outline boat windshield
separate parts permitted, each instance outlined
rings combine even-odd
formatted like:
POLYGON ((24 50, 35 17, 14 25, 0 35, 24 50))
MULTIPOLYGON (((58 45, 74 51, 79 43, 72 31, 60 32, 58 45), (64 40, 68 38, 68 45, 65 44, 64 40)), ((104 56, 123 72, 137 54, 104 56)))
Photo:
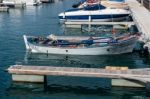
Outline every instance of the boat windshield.
POLYGON ((86 5, 88 6, 84 7, 84 10, 96 10, 105 9, 106 7, 102 5, 98 4, 93 4, 95 5, 86 5))
POLYGON ((75 9, 71 9, 64 11, 66 12, 70 12, 75 11, 82 10, 82 8, 73 8, 75 9))

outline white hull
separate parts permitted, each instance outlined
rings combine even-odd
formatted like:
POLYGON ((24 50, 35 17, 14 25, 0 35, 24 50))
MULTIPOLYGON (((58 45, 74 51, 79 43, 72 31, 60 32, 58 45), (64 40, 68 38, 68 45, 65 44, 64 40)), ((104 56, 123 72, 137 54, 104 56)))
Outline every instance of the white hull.
MULTIPOLYGON (((119 17, 121 18, 116 18, 102 19, 92 19, 91 22, 115 22, 113 21, 117 22, 121 21, 127 18, 128 17, 119 17)), ((90 20, 88 19, 84 20, 80 19, 81 20, 76 20, 66 19, 68 20, 64 19, 60 19, 60 23, 64 23, 65 21, 70 22, 88 22, 90 20)))
POLYGON ((6 5, 14 5, 16 4, 12 1, 3 1, 2 3, 6 5))
POLYGON ((121 48, 122 47, 118 48, 120 47, 116 48, 114 48, 110 46, 106 47, 89 48, 81 48, 77 49, 69 48, 59 48, 45 47, 37 46, 30 44, 29 43, 30 48, 29 46, 31 52, 36 53, 45 53, 49 54, 47 53, 54 54, 63 54, 70 55, 68 54, 73 55, 103 55, 116 54, 120 54, 132 52, 133 48, 134 48, 134 44, 132 45, 121 48), (109 49, 111 50, 108 50, 109 49))
POLYGON ((118 54, 128 53, 132 52, 135 45, 135 43, 137 39, 134 39, 130 41, 125 42, 125 43, 110 45, 111 46, 97 47, 91 47, 87 48, 83 46, 84 47, 73 48, 68 47, 66 48, 58 47, 44 46, 40 46, 34 45, 28 42, 26 36, 24 36, 24 39, 26 47, 27 50, 34 53, 45 53, 49 54, 47 53, 54 54, 59 54, 74 55, 103 55, 118 54))
POLYGON ((104 21, 102 22, 107 21, 120 21, 124 19, 129 16, 130 12, 130 11, 123 9, 113 9, 105 8, 107 9, 97 10, 88 11, 90 10, 83 10, 69 11, 63 12, 59 14, 59 17, 60 21, 104 21))

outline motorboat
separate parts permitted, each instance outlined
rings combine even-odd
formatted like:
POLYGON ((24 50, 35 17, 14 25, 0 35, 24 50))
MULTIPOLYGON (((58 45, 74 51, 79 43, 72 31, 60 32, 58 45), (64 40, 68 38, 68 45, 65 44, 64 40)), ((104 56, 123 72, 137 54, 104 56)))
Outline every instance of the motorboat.
POLYGON ((63 12, 58 15, 60 20, 60 22, 69 21, 75 21, 77 22, 82 21, 80 22, 84 21, 88 21, 86 22, 93 21, 104 21, 102 22, 107 21, 120 21, 125 19, 130 15, 130 11, 125 9, 115 8, 116 9, 112 8, 109 8, 104 6, 100 4, 91 4, 93 5, 88 5, 82 8, 76 8, 68 10, 63 12))

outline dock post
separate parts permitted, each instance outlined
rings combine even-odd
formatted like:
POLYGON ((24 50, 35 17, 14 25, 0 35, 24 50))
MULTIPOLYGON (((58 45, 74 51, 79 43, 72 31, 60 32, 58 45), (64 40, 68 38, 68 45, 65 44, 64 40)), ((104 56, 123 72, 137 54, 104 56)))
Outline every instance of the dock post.
POLYGON ((88 27, 88 32, 92 31, 91 30, 91 24, 89 22, 88 27))
POLYGON ((88 32, 92 31, 91 30, 91 24, 90 23, 92 20, 90 15, 89 18, 88 23, 89 21, 88 28, 88 32))
POLYGON ((31 82, 40 83, 44 83, 44 76, 42 75, 29 75, 25 74, 27 75, 23 74, 19 75, 21 74, 12 74, 12 80, 18 82, 31 82))
POLYGON ((83 25, 82 24, 80 30, 81 28, 81 32, 83 32, 83 28, 82 30, 83 25))
POLYGON ((139 83, 136 81, 129 80, 125 79, 120 79, 116 78, 118 79, 112 79, 111 81, 111 85, 117 87, 141 87, 142 88, 146 86, 144 84, 139 82, 139 83))
POLYGON ((48 76, 44 75, 44 91, 47 91, 47 77, 48 76))
POLYGON ((91 21, 91 16, 89 16, 89 20, 87 21, 91 22, 92 20, 91 21))

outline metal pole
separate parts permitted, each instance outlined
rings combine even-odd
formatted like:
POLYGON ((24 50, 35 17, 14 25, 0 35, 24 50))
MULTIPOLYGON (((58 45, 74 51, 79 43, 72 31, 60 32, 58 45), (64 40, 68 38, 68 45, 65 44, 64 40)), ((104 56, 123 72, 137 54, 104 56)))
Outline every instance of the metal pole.
POLYGON ((89 22, 91 22, 91 15, 89 15, 89 22))
POLYGON ((48 76, 44 75, 44 91, 47 91, 47 77, 48 76))
POLYGON ((89 17, 89 21, 88 28, 88 32, 92 31, 91 30, 91 26, 90 22, 92 21, 91 16, 90 14, 89 17))

